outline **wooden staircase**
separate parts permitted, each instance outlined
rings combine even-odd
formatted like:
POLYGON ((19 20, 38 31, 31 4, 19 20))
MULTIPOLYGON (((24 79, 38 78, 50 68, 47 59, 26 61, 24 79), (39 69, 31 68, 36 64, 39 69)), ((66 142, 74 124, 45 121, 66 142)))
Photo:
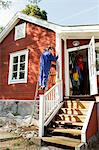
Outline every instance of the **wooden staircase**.
POLYGON ((88 109, 90 102, 91 101, 80 101, 80 99, 72 99, 74 100, 68 99, 70 100, 65 100, 63 105, 53 119, 45 129, 46 130, 45 135, 45 137, 42 137, 43 142, 47 142, 45 143, 50 144, 62 147, 71 149, 75 149, 75 147, 81 143, 81 132, 83 125, 84 121, 85 121, 88 109))

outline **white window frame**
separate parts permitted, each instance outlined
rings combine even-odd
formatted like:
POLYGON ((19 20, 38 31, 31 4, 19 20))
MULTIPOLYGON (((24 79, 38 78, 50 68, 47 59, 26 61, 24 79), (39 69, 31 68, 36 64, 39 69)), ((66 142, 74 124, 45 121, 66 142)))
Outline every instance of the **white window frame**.
POLYGON ((21 23, 23 24, 20 24, 16 26, 15 27, 15 34, 14 39, 15 41, 20 39, 25 38, 26 34, 26 23, 21 23))
MULTIPOLYGON (((17 51, 17 52, 10 53, 10 57, 9 70, 8 83, 9 84, 23 83, 27 83, 28 73, 28 51, 29 53, 28 49, 24 49, 26 50, 17 51), (25 59, 26 57, 25 62, 25 75, 24 79, 19 79, 19 75, 18 75, 18 79, 12 79, 12 75, 13 71, 12 68, 13 70, 13 58, 17 56, 18 56, 19 59, 21 55, 25 55, 26 56, 25 59)), ((18 74, 19 74, 20 69, 19 68, 20 61, 18 59, 19 64, 18 62, 18 74)))

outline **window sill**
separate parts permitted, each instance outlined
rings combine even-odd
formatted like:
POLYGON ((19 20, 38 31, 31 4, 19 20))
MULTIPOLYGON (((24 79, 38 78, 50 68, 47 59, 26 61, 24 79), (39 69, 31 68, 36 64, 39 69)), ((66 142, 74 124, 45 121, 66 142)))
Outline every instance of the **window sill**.
POLYGON ((9 81, 8 85, 13 84, 26 83, 27 83, 27 80, 18 80, 16 81, 9 81))

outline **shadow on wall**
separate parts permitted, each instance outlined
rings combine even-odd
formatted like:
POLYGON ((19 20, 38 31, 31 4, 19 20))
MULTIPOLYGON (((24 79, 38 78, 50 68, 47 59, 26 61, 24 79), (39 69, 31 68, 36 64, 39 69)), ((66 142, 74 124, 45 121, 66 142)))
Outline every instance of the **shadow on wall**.
MULTIPOLYGON (((29 100, 33 99, 33 98, 35 94, 35 90, 37 82, 39 78, 40 62, 40 58, 42 50, 50 45, 53 45, 51 46, 55 47, 55 33, 52 31, 39 26, 28 23, 27 24, 27 34, 25 39, 21 39, 17 41, 12 41, 12 39, 10 40, 10 44, 7 43, 7 41, 6 41, 7 45, 5 51, 3 51, 4 54, 6 50, 7 52, 7 56, 2 58, 5 63, 7 60, 8 64, 5 65, 7 66, 3 66, 2 72, 6 72, 4 73, 6 74, 2 75, 2 87, 0 93, 0 98, 3 99, 8 99, 25 100, 29 100), (27 83, 23 83, 19 84, 8 85, 8 80, 9 64, 9 56, 8 56, 10 52, 11 52, 22 50, 27 48, 29 51, 28 68, 28 79, 27 83)), ((51 77, 51 79, 48 80, 51 80, 49 83, 52 82, 52 78, 54 79, 54 77, 51 77)), ((13 37, 14 31, 12 34, 11 32, 11 37, 13 37)))

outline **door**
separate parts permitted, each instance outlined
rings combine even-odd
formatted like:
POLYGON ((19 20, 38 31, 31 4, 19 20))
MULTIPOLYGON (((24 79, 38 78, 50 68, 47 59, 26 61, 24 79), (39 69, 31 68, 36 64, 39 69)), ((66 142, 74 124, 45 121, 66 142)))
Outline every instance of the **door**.
POLYGON ((93 36, 89 44, 88 49, 88 59, 89 73, 90 88, 90 95, 94 95, 98 93, 97 85, 97 81, 96 68, 96 62, 95 47, 95 43, 94 36, 93 36))

